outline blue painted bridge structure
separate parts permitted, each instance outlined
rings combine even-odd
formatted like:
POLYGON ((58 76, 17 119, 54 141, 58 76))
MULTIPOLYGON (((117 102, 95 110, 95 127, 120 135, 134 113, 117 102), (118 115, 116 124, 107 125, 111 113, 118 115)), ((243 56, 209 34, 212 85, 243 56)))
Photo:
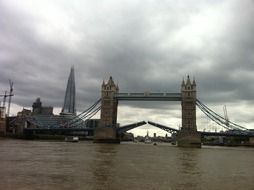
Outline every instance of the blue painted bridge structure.
MULTIPOLYGON (((84 127, 74 128, 65 128, 55 127, 53 128, 25 128, 23 132, 27 135, 31 135, 35 133, 38 134, 44 134, 42 133, 49 134, 55 134, 70 135, 74 135, 74 134, 82 136, 86 136, 89 134, 93 134, 95 129, 91 128, 84 127)), ((119 136, 120 135, 128 131, 144 125, 149 124, 160 129, 172 134, 176 134, 180 131, 177 129, 167 126, 150 121, 146 122, 147 121, 141 121, 131 124, 122 126, 122 127, 117 128, 117 132, 119 136)), ((227 130, 229 131, 219 132, 211 132, 199 131, 202 137, 203 136, 213 136, 234 137, 254 137, 254 132, 250 131, 232 130, 227 130)))

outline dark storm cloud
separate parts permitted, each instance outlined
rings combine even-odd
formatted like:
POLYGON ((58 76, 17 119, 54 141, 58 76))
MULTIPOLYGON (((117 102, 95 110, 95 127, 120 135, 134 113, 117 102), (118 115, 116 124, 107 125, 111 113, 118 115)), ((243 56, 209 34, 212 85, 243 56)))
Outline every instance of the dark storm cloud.
MULTIPOLYGON (((36 14, 13 8, 14 4, 8 4, 6 0, 0 3, 0 51, 0 65, 1 69, 0 82, 2 92, 8 88, 8 79, 13 80, 15 85, 15 103, 24 106, 30 106, 36 97, 40 97, 45 105, 62 106, 67 80, 71 65, 75 65, 75 69, 77 93, 77 108, 81 110, 96 101, 100 96, 100 86, 103 79, 107 81, 111 74, 118 84, 122 92, 143 92, 147 91, 168 92, 179 92, 182 79, 188 74, 195 77, 198 87, 198 97, 209 105, 215 105, 245 101, 253 105, 254 89, 253 77, 254 65, 254 24, 251 20, 254 15, 254 6, 253 1, 246 1, 239 3, 239 1, 192 1, 188 4, 172 1, 149 1, 145 4, 136 2, 129 2, 125 1, 121 4, 116 1, 102 2, 80 2, 72 3, 66 2, 53 8, 63 8, 64 15, 71 20, 69 25, 65 19, 59 20, 60 30, 54 34, 50 33, 55 30, 44 24, 45 20, 36 14), (66 29, 67 37, 64 35, 66 29)), ((133 107, 155 108, 168 109, 164 103, 133 103, 123 102, 122 105, 129 105, 133 107)), ((171 103, 170 106, 178 109, 179 103, 171 103)))
POLYGON ((0 24, 2 26, 0 39, 1 39, 1 71, 0 79, 2 88, 8 88, 8 79, 14 80, 15 96, 14 101, 19 104, 26 106, 30 106, 32 102, 36 97, 40 96, 44 99, 55 105, 61 105, 63 96, 59 97, 64 92, 69 70, 73 59, 69 53, 61 47, 56 45, 55 46, 47 44, 41 39, 37 39, 31 28, 32 22, 28 27, 22 20, 29 19, 24 15, 20 15, 10 12, 12 11, 2 7, 0 24), (62 64, 63 61, 66 64, 62 64))

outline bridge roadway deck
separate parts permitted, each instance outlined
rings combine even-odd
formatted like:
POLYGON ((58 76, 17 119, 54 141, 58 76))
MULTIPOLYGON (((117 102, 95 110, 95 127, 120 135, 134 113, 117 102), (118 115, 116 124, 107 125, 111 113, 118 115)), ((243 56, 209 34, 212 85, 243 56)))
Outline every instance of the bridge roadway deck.
MULTIPOLYGON (((47 132, 59 132, 63 133, 76 132, 85 132, 94 131, 94 129, 92 128, 25 128, 23 132, 28 134, 32 132, 38 132, 36 133, 47 132)), ((254 133, 243 133, 221 132, 211 132, 197 131, 203 136, 223 136, 242 137, 254 137, 254 133)), ((128 131, 135 128, 145 124, 147 122, 141 121, 143 122, 140 122, 132 124, 118 128, 118 131, 119 133, 128 131)), ((165 126, 155 123, 149 121, 148 123, 154 125, 154 126, 159 128, 168 132, 178 132, 178 130, 170 127, 165 126)))
POLYGON ((146 92, 142 93, 119 93, 115 94, 115 98, 118 100, 133 101, 181 101, 182 99, 181 93, 159 93, 146 92))
POLYGON ((228 136, 231 137, 229 136, 234 137, 254 137, 254 133, 239 133, 223 132, 224 133, 220 132, 200 132, 202 136, 226 136, 224 137, 228 136))

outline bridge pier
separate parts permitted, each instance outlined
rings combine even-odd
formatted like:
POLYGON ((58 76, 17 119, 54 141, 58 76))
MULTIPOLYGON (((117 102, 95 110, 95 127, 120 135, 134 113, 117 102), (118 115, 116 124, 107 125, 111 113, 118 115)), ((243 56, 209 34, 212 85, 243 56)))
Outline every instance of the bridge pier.
POLYGON ((254 137, 249 137, 249 145, 254 146, 254 137))
POLYGON ((120 139, 117 134, 117 128, 115 127, 99 127, 95 129, 94 138, 93 142, 96 143, 120 143, 120 139))
POLYGON ((188 131, 182 130, 178 132, 177 137, 177 146, 182 147, 202 148, 201 147, 201 134, 199 132, 195 131, 188 131))

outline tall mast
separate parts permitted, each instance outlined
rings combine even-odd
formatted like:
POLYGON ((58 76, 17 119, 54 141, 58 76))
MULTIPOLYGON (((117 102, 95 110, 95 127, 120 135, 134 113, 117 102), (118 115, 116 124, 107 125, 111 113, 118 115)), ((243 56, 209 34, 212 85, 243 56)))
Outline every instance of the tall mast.
POLYGON ((13 93, 13 83, 10 79, 9 82, 10 87, 9 96, 8 107, 7 112, 7 116, 9 116, 10 112, 11 99, 14 94, 13 93))

